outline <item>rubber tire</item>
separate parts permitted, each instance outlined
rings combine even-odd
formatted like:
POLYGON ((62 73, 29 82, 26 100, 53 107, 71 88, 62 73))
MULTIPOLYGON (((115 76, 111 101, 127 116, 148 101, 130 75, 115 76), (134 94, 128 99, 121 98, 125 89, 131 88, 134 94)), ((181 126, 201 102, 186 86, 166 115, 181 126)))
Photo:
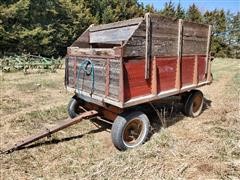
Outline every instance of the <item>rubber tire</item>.
POLYGON ((67 107, 69 117, 72 118, 74 118, 80 114, 79 106, 82 104, 81 100, 77 98, 74 96, 70 99, 70 100, 68 104, 68 109, 67 107))
POLYGON ((148 137, 150 127, 150 123, 148 117, 143 112, 139 111, 134 111, 132 112, 124 113, 118 116, 117 117, 114 122, 112 126, 111 133, 112 141, 115 147, 120 150, 123 151, 129 149, 134 148, 144 143, 148 137), (126 126, 130 120, 135 119, 133 118, 137 118, 141 120, 143 124, 144 129, 144 133, 141 138, 141 139, 138 143, 133 146, 127 146, 124 142, 122 136, 123 136, 123 132, 126 126))
POLYGON ((185 99, 183 112, 186 116, 193 117, 193 118, 198 116, 202 113, 203 105, 204 98, 203 97, 203 93, 201 91, 197 90, 193 90, 193 91, 189 93, 189 94, 185 99), (193 103, 194 99, 198 96, 202 97, 201 98, 201 104, 198 110, 194 114, 193 109, 193 103))

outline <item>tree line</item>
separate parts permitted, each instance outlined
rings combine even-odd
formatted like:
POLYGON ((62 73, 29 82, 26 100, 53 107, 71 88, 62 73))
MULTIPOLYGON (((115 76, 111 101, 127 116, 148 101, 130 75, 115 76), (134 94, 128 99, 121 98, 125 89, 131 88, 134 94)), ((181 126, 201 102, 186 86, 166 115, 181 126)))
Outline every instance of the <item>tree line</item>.
POLYGON ((225 57, 240 58, 240 11, 234 14, 229 11, 225 11, 222 9, 217 9, 210 11, 202 12, 194 3, 185 11, 180 4, 175 4, 169 0, 162 9, 158 10, 151 5, 144 5, 136 0, 50 0, 0 0, 0 54, 15 53, 28 53, 50 57, 51 56, 64 56, 66 52, 66 48, 91 24, 98 24, 114 22, 132 18, 142 16, 147 12, 151 12, 158 13, 164 16, 185 19, 190 21, 209 24, 213 24, 213 34, 211 50, 217 57, 225 57))

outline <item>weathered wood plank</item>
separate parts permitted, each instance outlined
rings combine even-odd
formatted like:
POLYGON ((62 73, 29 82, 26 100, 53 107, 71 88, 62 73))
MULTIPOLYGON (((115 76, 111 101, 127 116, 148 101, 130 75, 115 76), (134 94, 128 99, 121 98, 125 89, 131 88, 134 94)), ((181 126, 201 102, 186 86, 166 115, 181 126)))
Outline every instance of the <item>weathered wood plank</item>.
POLYGON ((183 55, 194 54, 205 54, 207 47, 208 28, 208 26, 207 25, 199 24, 191 22, 184 21, 183 24, 183 55))
MULTIPOLYGON (((177 39, 175 40, 171 40, 157 39, 153 39, 152 46, 152 56, 176 56, 177 54, 177 39)), ((144 57, 145 53, 144 48, 145 50, 145 45, 143 44, 144 45, 129 45, 124 47, 124 52, 123 56, 126 57, 144 57)), ((140 44, 140 40, 139 43, 140 44)))
MULTIPOLYGON (((151 56, 173 56, 178 54, 178 37, 179 31, 178 24, 178 20, 161 16, 154 14, 150 14, 151 20, 152 29, 151 33, 152 45, 151 49, 152 53, 151 56)), ((208 29, 207 25, 190 22, 184 21, 182 23, 183 28, 182 32, 183 42, 182 52, 184 55, 195 54, 204 54, 206 51, 207 45, 208 29)), ((147 51, 143 52, 144 46, 146 47, 146 39, 147 41, 146 32, 146 17, 142 24, 140 24, 138 29, 134 33, 126 44, 124 48, 124 57, 145 57, 147 51)))
POLYGON ((113 23, 105 24, 94 26, 93 25, 90 29, 90 32, 100 31, 104 30, 117 28, 127 26, 131 26, 136 25, 142 22, 143 18, 141 16, 140 18, 136 18, 128 20, 115 22, 113 23))
POLYGON ((207 72, 207 80, 210 81, 212 80, 211 77, 212 79, 211 74, 211 61, 209 57, 210 46, 211 40, 212 27, 213 26, 209 25, 207 42, 206 57, 206 65, 207 63, 206 67, 206 71, 204 72, 207 72))
POLYGON ((177 36, 178 34, 178 20, 176 19, 166 17, 154 14, 153 14, 150 15, 152 24, 152 30, 153 30, 152 34, 172 34, 177 36))
POLYGON ((87 76, 84 71, 80 71, 79 73, 80 63, 87 59, 83 57, 77 57, 69 56, 68 59, 69 66, 68 67, 68 72, 69 70, 68 77, 69 81, 68 86, 76 89, 78 88, 83 92, 91 93, 92 91, 93 90, 93 94, 98 95, 102 97, 106 97, 107 71, 107 61, 109 61, 109 88, 108 97, 110 97, 114 99, 118 99, 119 91, 119 72, 120 72, 119 68, 120 62, 116 59, 112 59, 90 58, 94 65, 94 90, 92 88, 92 79, 91 75, 87 76))
POLYGON ((100 55, 109 56, 115 56, 115 51, 112 49, 95 48, 90 48, 92 49, 86 48, 70 47, 67 48, 68 55, 75 56, 93 55, 95 55, 102 56, 100 55))
POLYGON ((175 88, 179 90, 181 89, 181 68, 182 52, 183 36, 183 23, 182 19, 179 19, 178 26, 178 48, 177 53, 178 51, 177 57, 178 55, 177 60, 176 73, 176 77, 175 88))
MULTIPOLYGON (((175 32, 177 31, 175 27, 172 27, 166 26, 163 24, 159 24, 160 22, 158 23, 151 23, 152 29, 152 33, 151 31, 152 37, 165 36, 163 35, 168 36, 178 37, 176 36, 179 35, 175 32)), ((143 22, 134 33, 133 36, 140 36, 145 37, 146 33, 146 23, 144 20, 143 22)), ((176 24, 177 26, 177 23, 176 24)))
POLYGON ((147 60, 146 56, 147 50, 146 51, 147 46, 146 42, 150 40, 147 39, 151 39, 150 46, 151 56, 172 56, 177 55, 178 30, 178 21, 173 19, 164 17, 157 15, 149 14, 151 23, 147 22, 149 18, 148 19, 146 15, 145 21, 142 22, 127 43, 124 48, 124 52, 123 56, 126 57, 145 57, 147 60), (147 27, 148 25, 146 24, 151 24, 151 29, 149 34, 151 34, 151 37, 147 37, 147 32, 149 31, 147 27), (143 51, 144 47, 145 45, 145 51, 143 51))
POLYGON ((183 36, 198 37, 206 38, 207 40, 208 34, 208 25, 200 24, 192 22, 184 21, 183 24, 183 36))
POLYGON ((133 25, 135 26, 129 26, 112 29, 108 29, 103 31, 90 32, 90 43, 103 43, 112 42, 127 41, 136 29, 137 29, 138 25, 133 25))
POLYGON ((149 71, 151 55, 151 31, 152 33, 151 25, 151 21, 149 15, 151 14, 147 13, 145 16, 146 22, 146 33, 145 48, 145 79, 149 79, 150 73, 149 71))
POLYGON ((202 41, 186 40, 184 38, 183 43, 183 53, 181 54, 185 55, 198 54, 205 54, 207 47, 207 43, 206 41, 202 41))
POLYGON ((108 58, 106 66, 106 72, 105 79, 106 77, 105 83, 106 81, 105 86, 105 96, 109 96, 109 92, 110 86, 109 88, 110 80, 110 61, 108 58))
POLYGON ((114 86, 110 84, 109 88, 110 86, 109 92, 109 96, 116 97, 118 100, 119 92, 119 86, 114 86))

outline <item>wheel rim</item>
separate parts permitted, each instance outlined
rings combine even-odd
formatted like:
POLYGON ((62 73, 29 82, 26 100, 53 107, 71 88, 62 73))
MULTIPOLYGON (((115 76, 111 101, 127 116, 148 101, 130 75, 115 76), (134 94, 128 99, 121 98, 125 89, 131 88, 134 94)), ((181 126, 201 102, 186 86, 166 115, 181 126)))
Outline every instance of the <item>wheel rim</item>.
POLYGON ((202 97, 200 96, 196 96, 193 101, 192 109, 193 113, 194 113, 198 112, 201 106, 202 102, 202 97))
POLYGON ((134 119, 130 121, 126 124, 126 125, 123 132, 123 136, 122 136, 124 144, 129 147, 138 145, 142 141, 142 137, 144 128, 143 123, 140 119, 134 119))

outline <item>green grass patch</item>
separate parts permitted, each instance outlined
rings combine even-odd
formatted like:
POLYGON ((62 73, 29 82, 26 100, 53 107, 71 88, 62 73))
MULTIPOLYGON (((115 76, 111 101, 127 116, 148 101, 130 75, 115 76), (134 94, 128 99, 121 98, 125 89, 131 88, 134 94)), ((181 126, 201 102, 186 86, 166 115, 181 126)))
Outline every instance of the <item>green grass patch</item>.
POLYGON ((223 77, 229 75, 229 73, 231 73, 235 72, 239 70, 239 60, 237 59, 226 59, 216 58, 212 63, 212 71, 214 80, 219 80, 223 77))
POLYGON ((235 87, 236 87, 236 90, 237 88, 239 92, 240 88, 240 71, 238 71, 233 78, 233 82, 235 87))

